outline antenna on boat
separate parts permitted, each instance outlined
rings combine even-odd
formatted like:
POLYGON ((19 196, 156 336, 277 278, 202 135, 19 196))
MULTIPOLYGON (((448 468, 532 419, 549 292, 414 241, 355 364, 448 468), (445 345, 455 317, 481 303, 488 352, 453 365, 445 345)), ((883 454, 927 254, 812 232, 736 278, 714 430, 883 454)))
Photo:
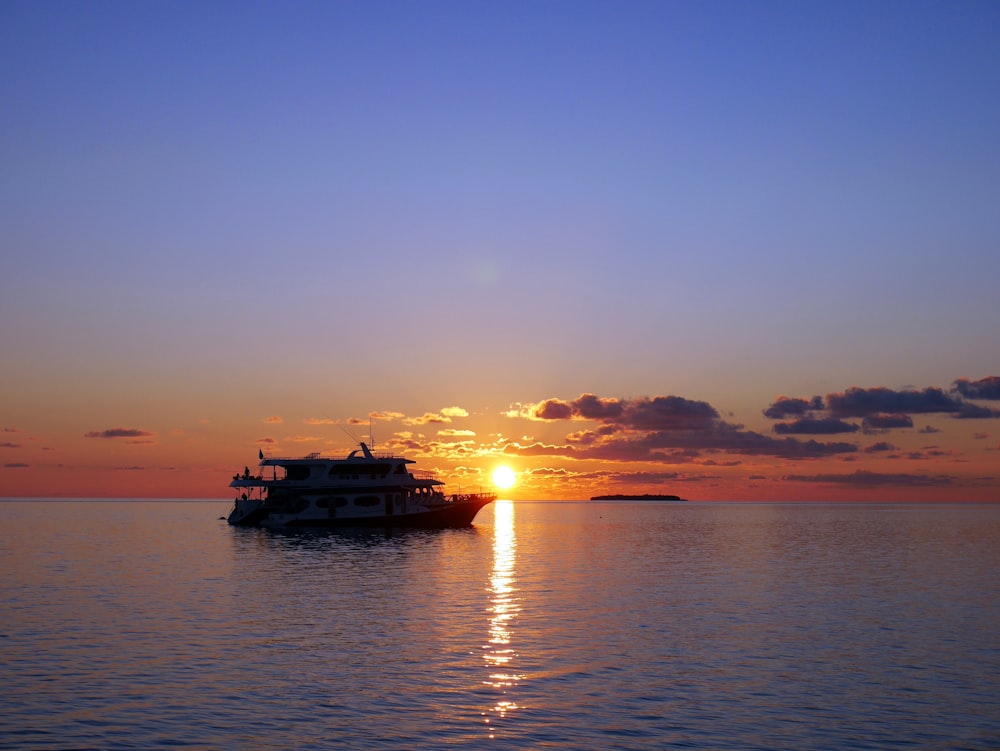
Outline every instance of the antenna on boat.
POLYGON ((362 440, 354 431, 350 430, 342 424, 338 422, 337 424, 340 429, 351 439, 352 443, 356 446, 361 444, 364 442, 362 440))

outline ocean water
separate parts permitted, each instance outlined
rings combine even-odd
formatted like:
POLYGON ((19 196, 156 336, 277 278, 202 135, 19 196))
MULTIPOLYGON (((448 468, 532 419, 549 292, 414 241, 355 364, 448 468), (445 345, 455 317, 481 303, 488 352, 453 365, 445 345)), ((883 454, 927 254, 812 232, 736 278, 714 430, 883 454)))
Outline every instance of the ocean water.
POLYGON ((928 505, 557 503, 499 502, 481 512, 472 529, 398 532, 274 532, 231 528, 222 521, 227 502, 0 502, 0 749, 454 749, 999 749, 1000 736, 1000 505, 928 505))

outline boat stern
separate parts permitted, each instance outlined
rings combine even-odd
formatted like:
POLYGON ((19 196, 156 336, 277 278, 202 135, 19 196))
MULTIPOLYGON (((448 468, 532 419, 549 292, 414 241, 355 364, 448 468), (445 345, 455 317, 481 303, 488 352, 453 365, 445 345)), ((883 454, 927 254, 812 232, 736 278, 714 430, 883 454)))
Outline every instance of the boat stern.
POLYGON ((236 526, 248 526, 257 524, 266 513, 264 510, 264 501, 257 499, 237 498, 234 503, 234 507, 227 518, 228 524, 236 526))

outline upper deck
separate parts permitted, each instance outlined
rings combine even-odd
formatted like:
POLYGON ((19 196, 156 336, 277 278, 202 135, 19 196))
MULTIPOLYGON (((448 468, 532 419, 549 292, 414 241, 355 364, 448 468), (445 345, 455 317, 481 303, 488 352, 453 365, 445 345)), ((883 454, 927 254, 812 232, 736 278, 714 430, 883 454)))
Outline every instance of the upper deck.
POLYGON ((262 458, 258 465, 263 468, 272 467, 271 478, 264 472, 253 477, 248 469, 234 477, 230 487, 255 487, 279 485, 320 486, 365 483, 391 483, 403 485, 443 485, 441 481, 425 476, 415 476, 406 465, 415 463, 407 458, 391 455, 374 455, 363 442, 360 457, 355 450, 345 458, 323 457, 316 453, 301 457, 276 457, 262 458))

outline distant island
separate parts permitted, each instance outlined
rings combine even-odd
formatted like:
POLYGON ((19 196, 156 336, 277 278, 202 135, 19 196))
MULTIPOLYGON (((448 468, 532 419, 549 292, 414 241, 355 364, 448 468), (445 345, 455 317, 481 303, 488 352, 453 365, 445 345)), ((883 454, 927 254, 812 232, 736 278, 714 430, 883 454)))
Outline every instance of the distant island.
POLYGON ((617 501, 623 500, 644 501, 683 501, 685 500, 675 495, 651 494, 636 495, 622 494, 612 494, 610 495, 602 495, 591 497, 591 501, 602 501, 606 500, 617 501))

